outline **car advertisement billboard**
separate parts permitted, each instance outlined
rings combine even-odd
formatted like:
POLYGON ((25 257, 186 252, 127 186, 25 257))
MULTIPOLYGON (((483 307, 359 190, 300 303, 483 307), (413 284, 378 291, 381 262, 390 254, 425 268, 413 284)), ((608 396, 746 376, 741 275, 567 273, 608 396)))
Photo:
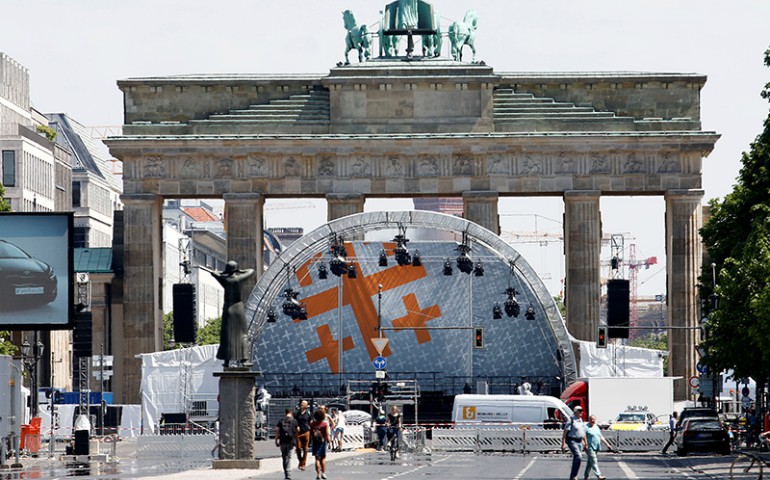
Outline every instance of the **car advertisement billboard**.
POLYGON ((73 316, 73 254, 72 241, 73 225, 71 213, 1 213, 0 218, 0 329, 37 329, 64 329, 70 327, 73 316))

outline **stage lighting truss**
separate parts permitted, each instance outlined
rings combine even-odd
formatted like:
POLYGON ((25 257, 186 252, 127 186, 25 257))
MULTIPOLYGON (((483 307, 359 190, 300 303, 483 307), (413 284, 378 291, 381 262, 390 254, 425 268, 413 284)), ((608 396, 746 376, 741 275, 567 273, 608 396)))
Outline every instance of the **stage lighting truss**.
POLYGON ((299 292, 295 292, 292 288, 286 288, 280 296, 285 299, 282 308, 284 314, 290 317, 294 320, 307 320, 307 312, 304 304, 299 301, 299 292))

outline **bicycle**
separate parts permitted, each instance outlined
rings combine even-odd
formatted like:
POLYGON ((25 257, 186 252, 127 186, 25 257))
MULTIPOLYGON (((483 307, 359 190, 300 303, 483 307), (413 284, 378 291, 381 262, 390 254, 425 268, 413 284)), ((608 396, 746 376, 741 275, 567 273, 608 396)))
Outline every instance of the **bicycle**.
POLYGON ((760 455, 751 453, 741 452, 732 463, 730 467, 730 480, 749 478, 763 479, 763 473, 765 468, 770 468, 770 464, 763 458, 760 455))
POLYGON ((389 436, 390 436, 387 447, 390 454, 391 462, 396 460, 400 445, 399 438, 400 428, 391 428, 389 432, 389 436))

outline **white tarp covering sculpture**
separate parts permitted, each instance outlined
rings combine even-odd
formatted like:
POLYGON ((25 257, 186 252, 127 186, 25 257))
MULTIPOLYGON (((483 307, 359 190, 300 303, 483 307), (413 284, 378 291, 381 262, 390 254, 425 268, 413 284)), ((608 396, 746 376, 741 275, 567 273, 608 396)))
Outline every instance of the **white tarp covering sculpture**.
POLYGON ((660 377, 664 376, 663 367, 663 360, 667 352, 657 350, 610 344, 605 348, 597 348, 595 342, 579 341, 580 354, 579 377, 660 377))

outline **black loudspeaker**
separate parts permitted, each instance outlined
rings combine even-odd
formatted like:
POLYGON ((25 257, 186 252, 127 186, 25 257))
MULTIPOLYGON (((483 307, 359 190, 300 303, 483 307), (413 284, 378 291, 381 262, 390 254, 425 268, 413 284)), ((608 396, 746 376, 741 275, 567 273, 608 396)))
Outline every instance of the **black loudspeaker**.
POLYGON ((89 455, 89 430, 78 430, 74 432, 74 455, 89 455))
POLYGON ((73 336, 73 353, 75 357, 87 357, 92 355, 92 312, 77 312, 75 315, 75 322, 73 336))
POLYGON ((609 327, 608 338, 629 338, 629 312, 629 281, 622 279, 614 279, 607 282, 607 323, 609 327), (627 327, 625 328, 612 328, 614 327, 627 327))
POLYGON ((194 284, 173 284, 173 310, 174 340, 178 343, 195 343, 197 334, 196 307, 194 284))

